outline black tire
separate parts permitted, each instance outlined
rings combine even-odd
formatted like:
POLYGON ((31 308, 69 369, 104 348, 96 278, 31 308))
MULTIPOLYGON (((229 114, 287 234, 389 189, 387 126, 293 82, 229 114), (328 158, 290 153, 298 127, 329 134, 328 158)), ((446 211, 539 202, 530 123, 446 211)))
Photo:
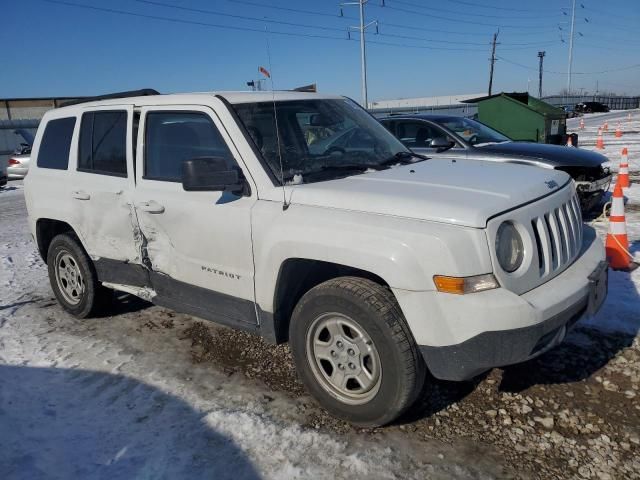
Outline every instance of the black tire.
POLYGON ((113 295, 112 291, 102 286, 98 280, 93 263, 85 251, 77 237, 73 234, 60 234, 52 239, 47 254, 47 261, 49 280, 56 299, 65 310, 77 318, 88 318, 105 312, 111 302, 113 295), (80 273, 83 289, 77 289, 76 302, 69 300, 69 293, 65 293, 65 280, 59 281, 56 272, 56 263, 63 257, 72 259, 68 262, 80 273))
MULTIPOLYGON (((390 290, 370 280, 354 277, 340 277, 325 282, 309 290, 301 299, 294 310, 290 324, 289 340, 297 370, 302 382, 315 399, 331 414, 357 425, 367 427, 381 426, 393 421, 414 403, 422 389, 426 376, 426 366, 395 298, 390 290), (334 392, 320 370, 319 363, 314 364, 314 354, 308 355, 313 349, 310 338, 314 338, 314 326, 323 318, 332 315, 343 315, 358 326, 373 344, 380 367, 380 375, 376 389, 371 389, 364 403, 352 404, 339 397, 343 394, 334 392)), ((335 345, 332 334, 327 345, 335 345)), ((332 356, 335 351, 330 347, 332 356)))

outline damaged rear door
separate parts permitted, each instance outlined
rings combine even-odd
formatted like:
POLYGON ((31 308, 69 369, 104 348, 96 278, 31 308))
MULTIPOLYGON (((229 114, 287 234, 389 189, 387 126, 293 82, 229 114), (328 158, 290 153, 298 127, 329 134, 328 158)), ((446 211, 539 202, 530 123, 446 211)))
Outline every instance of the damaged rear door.
POLYGON ((212 108, 198 105, 173 105, 169 106, 141 108, 136 159, 137 171, 135 199, 136 212, 143 238, 143 261, 149 270, 152 288, 155 292, 154 303, 194 315, 237 327, 249 329, 257 328, 253 282, 254 272, 251 233, 250 212, 257 198, 255 188, 252 184, 250 194, 237 196, 228 192, 206 191, 185 191, 181 183, 182 163, 186 160, 199 157, 220 157, 230 166, 239 167, 250 182, 250 177, 234 144, 212 108))
POLYGON ((133 105, 119 105, 106 107, 87 107, 82 113, 78 138, 76 169, 74 173, 74 184, 71 193, 75 219, 86 250, 93 260, 101 281, 141 286, 148 282, 141 262, 137 224, 132 198, 135 184, 133 153, 133 105))

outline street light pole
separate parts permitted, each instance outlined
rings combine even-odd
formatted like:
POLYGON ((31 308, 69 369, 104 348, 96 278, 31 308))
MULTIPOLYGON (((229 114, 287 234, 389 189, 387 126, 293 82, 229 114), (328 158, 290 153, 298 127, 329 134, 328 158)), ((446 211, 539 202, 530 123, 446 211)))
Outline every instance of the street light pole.
POLYGON ((539 97, 537 98, 542 98, 542 88, 543 68, 543 60, 546 53, 545 51, 540 51, 538 52, 539 62, 539 97))
POLYGON ((493 36, 492 47, 492 52, 490 62, 490 74, 488 92, 489 97, 492 93, 493 79, 494 73, 494 68, 496 60, 496 54, 495 56, 497 42, 497 38, 499 33, 499 29, 493 36))
POLYGON ((366 60, 366 52, 364 16, 364 4, 366 0, 359 0, 360 28, 359 27, 360 33, 361 59, 361 68, 362 90, 362 97, 364 104, 364 108, 368 109, 367 75, 366 60))
POLYGON ((576 0, 572 0, 571 28, 570 30, 569 49, 568 68, 567 79, 567 94, 570 95, 571 91, 572 71, 573 49, 574 38, 575 16, 576 0))
MULTIPOLYGON (((366 54, 366 37, 365 32, 370 26, 375 25, 376 27, 376 33, 378 33, 378 24, 377 20, 372 21, 365 25, 365 11, 364 7, 368 0, 356 0, 358 1, 341 3, 340 6, 359 6, 359 26, 350 26, 348 32, 350 39, 350 30, 356 30, 360 32, 361 64, 362 100, 364 108, 368 108, 368 96, 367 77, 366 54)), ((342 8, 340 11, 342 17, 342 8)))

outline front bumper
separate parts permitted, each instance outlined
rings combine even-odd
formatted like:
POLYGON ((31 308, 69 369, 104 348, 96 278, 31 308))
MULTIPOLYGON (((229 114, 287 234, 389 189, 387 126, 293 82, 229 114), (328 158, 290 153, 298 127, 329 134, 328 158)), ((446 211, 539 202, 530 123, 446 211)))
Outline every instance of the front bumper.
POLYGON ((438 379, 458 381, 468 380, 492 368, 520 363, 532 359, 554 347, 563 341, 569 329, 580 319, 587 309, 588 302, 586 296, 577 303, 558 314, 540 323, 531 326, 508 330, 485 332, 457 345, 439 347, 419 346, 420 350, 432 374, 438 379))
POLYGON ((612 180, 612 174, 607 174, 606 176, 594 181, 576 181, 576 191, 580 200, 581 208, 583 212, 588 213, 601 203, 606 191, 608 191, 612 180))
POLYGON ((469 379, 491 368, 523 362, 543 353, 561 342, 571 326, 586 313, 593 290, 589 276, 600 269, 605 258, 604 247, 592 228, 585 227, 583 244, 580 256, 562 273, 540 286, 519 296, 503 288, 465 295, 454 295, 435 292, 412 292, 404 295, 394 291, 413 332, 422 354, 432 374, 437 378, 445 380, 464 380, 469 379), (419 324, 417 314, 421 309, 422 315, 419 324), (432 302, 425 310, 425 301, 432 302))

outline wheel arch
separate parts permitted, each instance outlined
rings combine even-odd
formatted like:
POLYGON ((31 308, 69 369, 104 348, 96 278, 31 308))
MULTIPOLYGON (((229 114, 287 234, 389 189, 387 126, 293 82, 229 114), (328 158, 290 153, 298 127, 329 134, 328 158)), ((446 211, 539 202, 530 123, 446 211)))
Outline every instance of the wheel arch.
POLYGON ((42 259, 46 264, 48 250, 52 240, 59 234, 70 233, 79 238, 76 232, 72 226, 66 222, 59 220, 47 218, 39 218, 36 222, 36 241, 38 250, 42 259))
POLYGON ((389 284, 380 276, 372 272, 343 264, 307 258, 288 258, 280 266, 273 295, 273 314, 262 312, 261 318, 270 326, 262 329, 266 338, 275 343, 282 343, 287 342, 291 315, 300 298, 307 292, 316 286, 331 279, 348 276, 368 279, 382 286, 389 288, 389 284))

